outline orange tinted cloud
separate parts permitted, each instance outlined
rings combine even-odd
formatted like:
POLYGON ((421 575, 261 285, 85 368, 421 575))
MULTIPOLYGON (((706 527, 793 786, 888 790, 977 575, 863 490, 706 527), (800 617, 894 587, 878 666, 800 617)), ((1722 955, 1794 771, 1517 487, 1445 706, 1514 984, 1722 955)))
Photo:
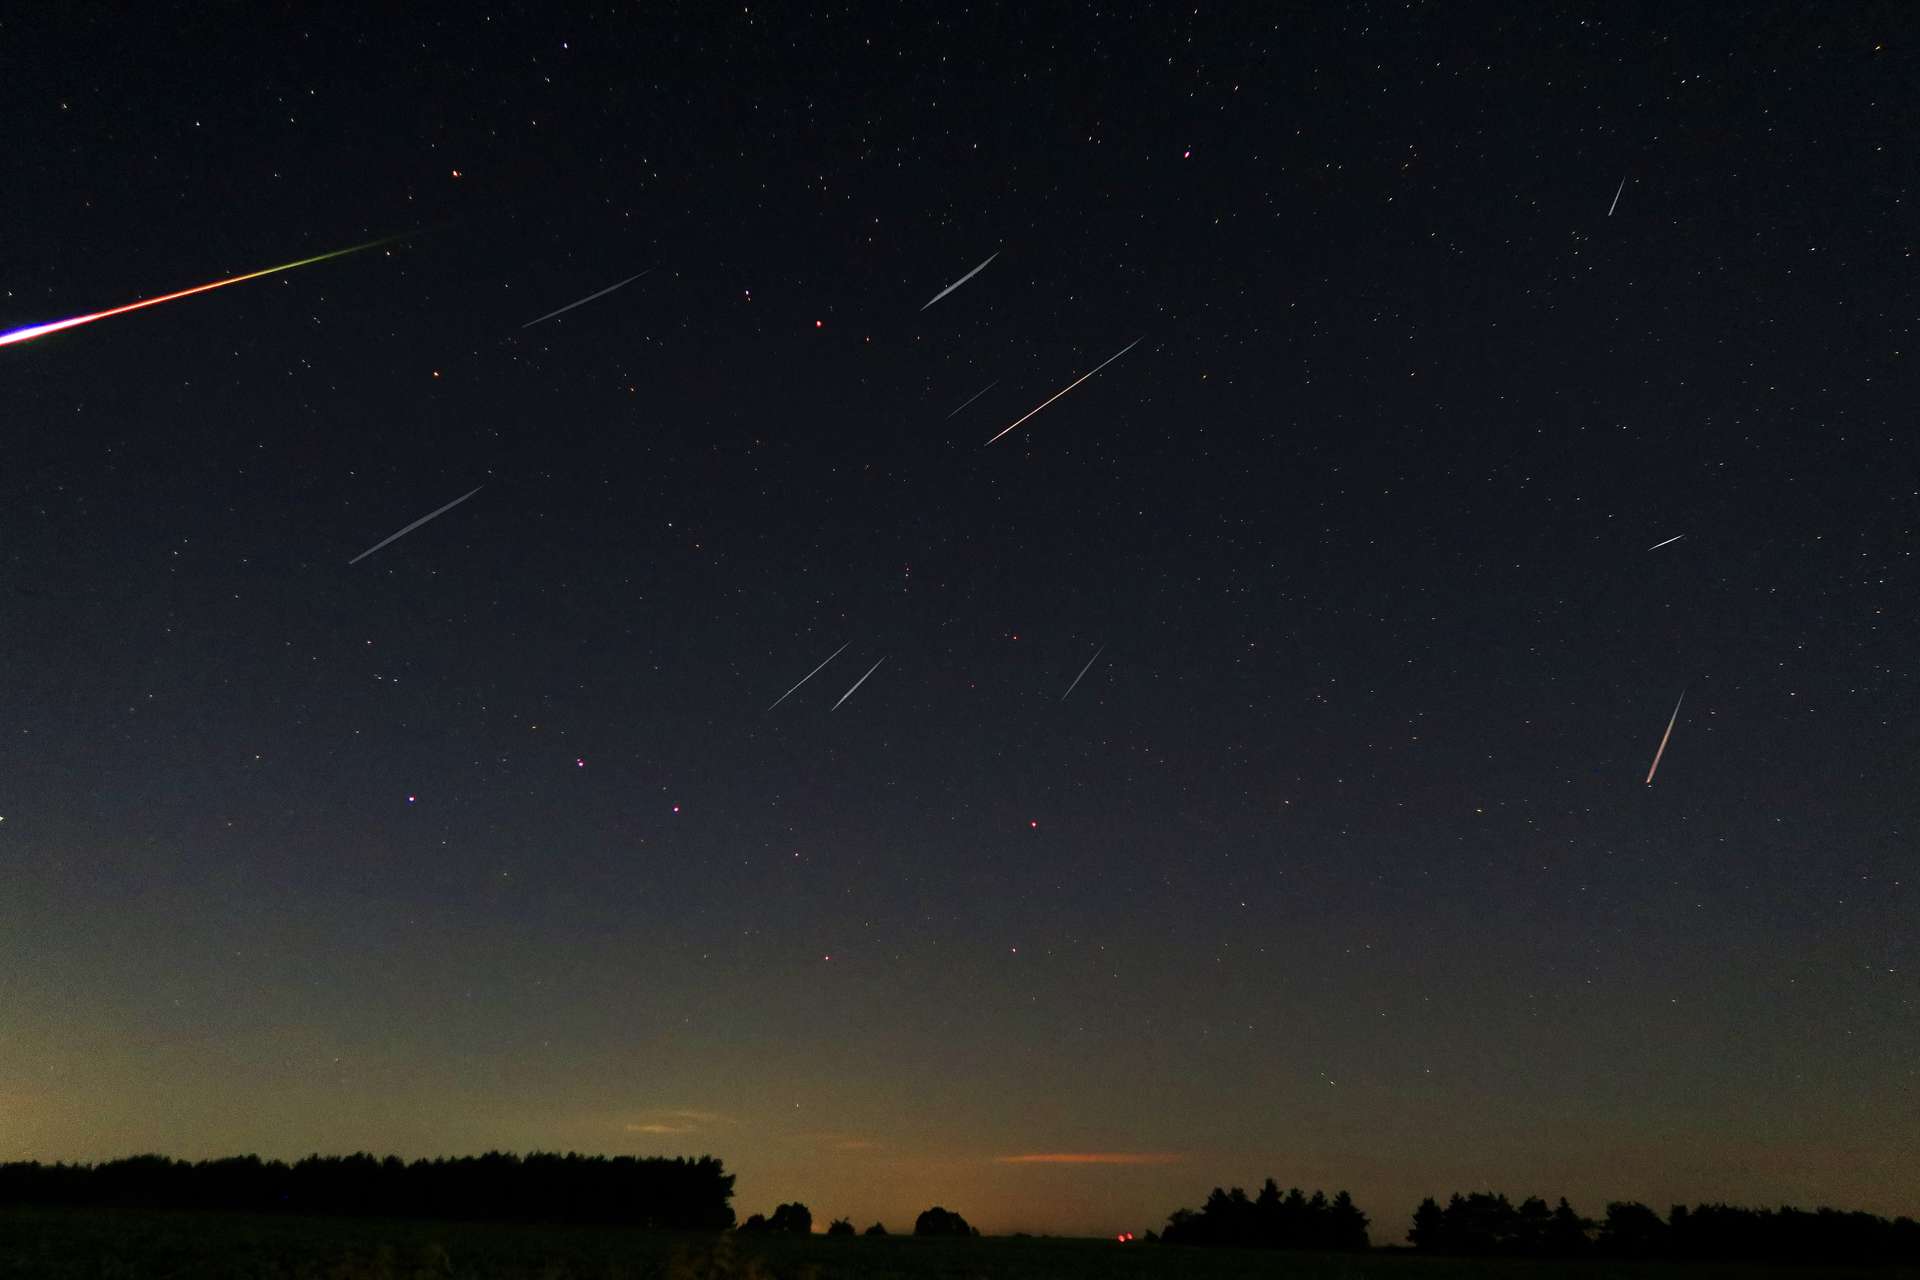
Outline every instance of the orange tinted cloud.
POLYGON ((1005 1164, 1059 1164, 1160 1165, 1177 1163, 1185 1159, 1182 1155, 1171 1153, 1035 1153, 997 1157, 995 1162, 1005 1164))

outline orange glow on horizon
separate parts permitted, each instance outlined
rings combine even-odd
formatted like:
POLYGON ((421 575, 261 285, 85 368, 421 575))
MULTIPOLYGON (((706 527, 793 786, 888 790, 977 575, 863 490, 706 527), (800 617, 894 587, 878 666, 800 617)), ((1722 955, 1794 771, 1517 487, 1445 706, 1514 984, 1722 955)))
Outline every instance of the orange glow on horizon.
POLYGON ((1175 1153, 1033 1153, 998 1157, 995 1162, 1000 1164, 1121 1165, 1166 1165, 1182 1162, 1185 1156, 1175 1153))

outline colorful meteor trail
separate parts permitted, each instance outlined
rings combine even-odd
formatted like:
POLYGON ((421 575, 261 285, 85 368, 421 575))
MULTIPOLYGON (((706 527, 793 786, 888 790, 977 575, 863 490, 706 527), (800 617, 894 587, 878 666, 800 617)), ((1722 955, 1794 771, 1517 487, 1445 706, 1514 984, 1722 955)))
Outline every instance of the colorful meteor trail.
POLYGON ((987 445, 994 443, 1115 361, 1138 344, 1141 338, 1137 339, 1061 390, 987 441, 987 445))
POLYGON ((383 239, 205 284, 98 312, 13 330, 0 335, 0 346, 25 342, 52 333, 246 281, 343 256, 391 242, 401 237, 383 239))
POLYGON ((1677 720, 1677 715, 1684 698, 1684 689, 1680 698, 1676 703, 1675 709, 1660 743, 1646 779, 1646 786, 1651 784, 1671 735, 1672 730, 1677 720))

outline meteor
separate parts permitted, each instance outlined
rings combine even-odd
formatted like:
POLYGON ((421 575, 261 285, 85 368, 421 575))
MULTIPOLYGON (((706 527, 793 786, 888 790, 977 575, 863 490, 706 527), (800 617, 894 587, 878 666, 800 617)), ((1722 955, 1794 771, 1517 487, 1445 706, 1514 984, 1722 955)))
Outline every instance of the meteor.
POLYGON ((977 274, 997 256, 999 251, 995 251, 989 258, 939 292, 922 307, 923 312, 941 299, 960 287, 977 274))
POLYGON ((998 384, 998 378, 971 396, 954 410, 947 415, 948 421, 998 384))
POLYGON ((611 293, 650 273, 652 267, 615 284, 578 300, 526 323, 521 327, 524 329, 553 318, 573 309, 611 293))
POLYGON ((1144 338, 1136 338, 1134 341, 1070 384, 989 440, 985 444, 990 445, 1010 432, 1113 362, 1137 345, 1144 338))
POLYGON ((1677 701, 1675 709, 1660 743, 1646 779, 1646 785, 1651 785, 1654 775, 1671 735, 1684 695, 1684 689, 1681 696, 1677 701))
POLYGON ((1679 540, 1686 535, 1682 534, 1670 538, 1656 544, 1646 550, 1655 550, 1670 544, 1679 540))
POLYGON ((201 285, 98 312, 0 333, 0 346, 25 342, 52 333, 269 275, 347 255, 392 242, 403 237, 395 236, 201 285))
POLYGON ((1062 697, 1061 701, 1064 702, 1077 686, 1091 667, 1098 659, 1105 647, 1103 643, 1089 661, 1081 670, 1062 697))
POLYGON ((811 671, 772 704, 768 707, 768 711, 773 710, 839 655, 851 642, 847 642, 811 671))
POLYGON ((469 499, 484 486, 480 486, 433 512, 409 524, 349 561, 349 565, 354 564, 469 499))
POLYGON ((834 704, 833 710, 837 710, 865 681, 878 667, 885 660, 884 656, 879 660, 849 688, 839 701, 834 704))
POLYGON ((1608 218, 1612 216, 1616 208, 1621 194, 1624 190, 1624 185, 1627 178, 1623 174, 1623 177, 1607 213, 1608 218))

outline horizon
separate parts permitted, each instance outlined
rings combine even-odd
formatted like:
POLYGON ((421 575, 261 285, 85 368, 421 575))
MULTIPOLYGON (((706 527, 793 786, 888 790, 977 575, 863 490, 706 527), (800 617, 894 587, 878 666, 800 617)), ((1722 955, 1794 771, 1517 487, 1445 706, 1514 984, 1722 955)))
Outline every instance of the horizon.
MULTIPOLYGON (((1638 1202, 1665 1217, 1675 1205, 1725 1204, 1744 1208, 1862 1211, 1890 1220, 1919 1217, 1913 1206, 1888 1208, 1860 1202, 1785 1198, 1737 1200, 1721 1196, 1693 1194, 1657 1199, 1621 1193, 1584 1198, 1561 1190, 1505 1183, 1463 1185, 1423 1192, 1406 1202, 1403 1224, 1346 1183, 1295 1182, 1271 1172, 1253 1177, 1183 1183, 1159 1218, 1144 1225, 1117 1221, 1109 1228, 1021 1225, 1017 1219, 1001 1222, 965 1207, 960 1196, 895 1196, 894 1203, 916 1206, 893 1213, 852 1212, 798 1190, 765 1201, 745 1200, 739 1188, 739 1171, 724 1155, 711 1151, 650 1152, 569 1150, 564 1148, 489 1148, 418 1155, 376 1149, 303 1151, 293 1156, 247 1151, 188 1157, 165 1151, 126 1152, 109 1160, 147 1154, 197 1161, 249 1156, 289 1164, 316 1154, 323 1158, 366 1154, 382 1160, 393 1155, 410 1164, 416 1160, 457 1159, 495 1153, 522 1157, 535 1154, 680 1159, 717 1158, 736 1181, 730 1200, 738 1224, 754 1214, 770 1214, 779 1203, 800 1202, 813 1214, 813 1234, 822 1234, 833 1220, 846 1217, 860 1232, 877 1220, 893 1235, 908 1235, 919 1212, 937 1205, 960 1213, 985 1236, 1002 1237, 1020 1234, 1079 1239, 1111 1239, 1123 1231, 1162 1231, 1174 1210, 1199 1206, 1214 1188, 1242 1188, 1251 1195, 1271 1176, 1284 1192, 1296 1185, 1307 1193, 1349 1191, 1359 1209, 1368 1216, 1373 1247, 1407 1246, 1406 1231, 1422 1198, 1431 1197, 1444 1206, 1451 1196, 1483 1191, 1508 1195, 1515 1202, 1536 1195, 1551 1205, 1564 1196, 1581 1215, 1598 1219, 1609 1202, 1638 1202)), ((1160 1158, 1112 1163, 1109 1153, 1050 1153, 1074 1158, 1046 1162, 1056 1168, 1095 1165, 1130 1168, 1181 1169, 1185 1162, 1160 1158)), ((1003 1155, 951 1162, 961 1167, 1043 1162, 1003 1155)), ((103 1160, 69 1159, 65 1163, 96 1164, 103 1160)), ((991 1210, 995 1197, 976 1197, 991 1210)), ((22 1157, 50 1165, 54 1160, 22 1157)))
POLYGON ((1823 1204, 1911 1215, 1920 1149, 1901 1124, 1919 1087, 1920 667, 1914 660, 1913 245, 1915 84, 1881 13, 1816 10, 1737 25, 1680 5, 1651 16, 1488 5, 1035 11, 988 1, 960 12, 685 9, 174 15, 55 5, 7 19, 20 103, 0 182, 16 199, 0 269, 0 663, 0 1153, 582 1150, 727 1152, 743 1216, 794 1200, 867 1226, 941 1203, 995 1234, 1142 1233, 1220 1184, 1345 1188, 1393 1239, 1420 1198, 1485 1187, 1573 1202, 1823 1204))

